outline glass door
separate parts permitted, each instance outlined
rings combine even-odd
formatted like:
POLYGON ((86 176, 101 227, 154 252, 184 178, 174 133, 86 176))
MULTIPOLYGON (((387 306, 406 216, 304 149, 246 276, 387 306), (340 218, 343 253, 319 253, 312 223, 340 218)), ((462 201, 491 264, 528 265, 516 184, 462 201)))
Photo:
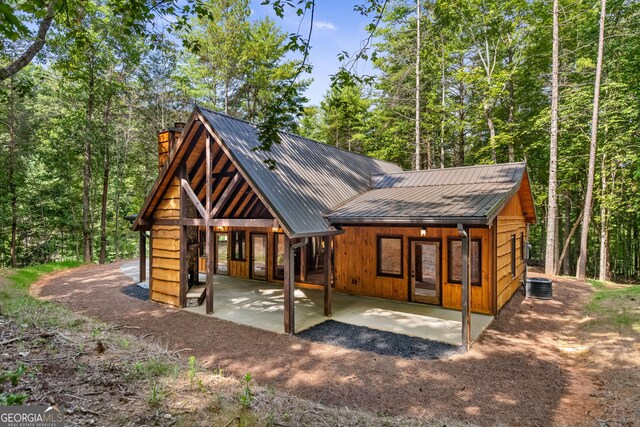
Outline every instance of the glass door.
POLYGON ((215 233, 215 243, 216 265, 216 274, 224 275, 228 275, 228 259, 229 237, 228 233, 215 233))
POLYGON ((267 280, 267 246, 268 242, 267 238, 267 234, 261 234, 251 233, 251 275, 252 279, 267 280))
POLYGON ((440 305, 441 284, 440 261, 441 258, 439 241, 421 241, 417 240, 411 242, 411 289, 413 301, 431 304, 440 305))

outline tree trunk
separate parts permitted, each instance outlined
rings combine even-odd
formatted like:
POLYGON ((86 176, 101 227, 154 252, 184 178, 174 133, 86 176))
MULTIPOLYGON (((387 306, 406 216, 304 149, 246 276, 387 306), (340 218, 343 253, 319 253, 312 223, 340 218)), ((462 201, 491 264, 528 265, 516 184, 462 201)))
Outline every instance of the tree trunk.
POLYGON ((513 135, 514 135, 515 113, 515 103, 514 86, 513 81, 511 78, 508 83, 509 105, 507 123, 508 130, 510 135, 508 149, 509 162, 514 162, 515 160, 514 140, 513 135))
POLYGON ((38 31, 34 41, 25 51, 22 55, 9 65, 0 69, 0 82, 5 80, 13 76, 30 63, 41 50, 45 44, 46 40, 46 36, 49 30, 56 12, 55 7, 57 3, 56 1, 50 1, 48 5, 46 14, 38 26, 38 31))
MULTIPOLYGON (((457 150, 457 162, 456 166, 464 166, 465 158, 465 146, 466 142, 465 137, 465 120, 466 116, 464 107, 465 103, 466 89, 464 81, 460 81, 458 88, 458 92, 460 109, 458 111, 459 128, 458 133, 457 150)), ((464 69, 464 55, 461 54, 459 63, 460 69, 464 69)))
POLYGON ((445 121, 446 117, 445 112, 446 80, 445 75, 446 69, 445 64, 444 41, 443 37, 441 37, 442 52, 441 65, 441 112, 440 135, 440 167, 443 168, 445 167, 445 121))
POLYGON ((571 240, 573 236, 577 230, 584 213, 584 208, 578 216, 568 235, 565 238, 564 245, 557 264, 555 274, 559 274, 559 267, 563 262, 567 254, 568 248, 569 250, 571 240))
POLYGON ((492 157, 492 161, 494 164, 497 163, 497 157, 495 143, 495 126, 492 119, 491 113, 491 109, 486 102, 483 107, 483 110, 489 131, 490 136, 489 143, 491 150, 492 157))
POLYGON ((15 178, 16 141, 16 128, 15 105, 15 92, 12 79, 11 81, 10 90, 8 127, 9 133, 9 153, 8 176, 8 186, 11 209, 11 232, 10 255, 10 264, 12 268, 17 268, 17 258, 16 254, 17 244, 17 192, 15 178))
POLYGON ((104 122, 107 134, 107 138, 105 142, 104 150, 103 173, 103 185, 101 199, 101 210, 100 229, 101 233, 100 238, 100 243, 99 264, 105 264, 106 260, 107 240, 107 232, 106 228, 107 218, 107 212, 110 166, 110 151, 109 147, 110 143, 110 137, 111 105, 111 95, 109 95, 104 115, 104 122))
POLYGON ((599 280, 601 281, 605 281, 609 280, 609 252, 608 248, 609 244, 608 221, 608 211, 606 202, 607 182, 605 169, 606 157, 606 153, 602 156, 601 179, 602 183, 601 192, 600 208, 601 212, 600 251, 599 280))
POLYGON ((551 274, 558 269, 555 268, 555 256, 557 243, 555 239, 556 233, 556 219, 558 206, 557 197, 557 155, 558 121, 559 83, 559 0, 553 0, 553 42, 552 51, 551 116, 550 139, 549 185, 548 186, 548 207, 545 254, 545 274, 551 274))
POLYGON ((604 44, 604 36, 606 12, 606 0, 601 0, 600 26, 599 30, 598 53, 594 87, 593 110, 592 116, 590 146, 588 175, 585 202, 585 211, 583 220, 580 247, 580 251, 576 273, 577 279, 584 279, 586 276, 586 272, 588 248, 588 238, 591 215, 594 183, 595 179, 595 164, 597 148, 597 137, 598 127, 600 86, 601 80, 604 44))
MULTIPOLYGON (((566 240, 571 233, 572 226, 571 225, 571 204, 570 205, 568 196, 567 195, 565 204, 564 221, 564 239, 566 240)), ((561 268, 562 274, 567 276, 571 274, 571 264, 569 256, 565 256, 561 263, 561 268)), ((578 224, 579 220, 575 223, 578 224)), ((570 246, 570 240, 569 242, 569 248, 570 246)))
POLYGON ((94 84, 93 65, 89 64, 90 70, 89 75, 88 90, 86 126, 85 131, 84 154, 83 179, 83 240, 84 262, 92 262, 92 228, 90 210, 91 209, 90 202, 91 180, 91 166, 92 156, 91 152, 92 134, 92 120, 94 105, 94 84))
MULTIPOLYGON (((415 169, 420 171, 421 152, 420 129, 420 54, 421 48, 420 44, 421 34, 420 30, 421 12, 421 5, 420 0, 417 0, 417 10, 416 33, 416 46, 415 69, 415 77, 416 81, 415 94, 415 169)), ((428 152, 426 156, 429 156, 428 152)))

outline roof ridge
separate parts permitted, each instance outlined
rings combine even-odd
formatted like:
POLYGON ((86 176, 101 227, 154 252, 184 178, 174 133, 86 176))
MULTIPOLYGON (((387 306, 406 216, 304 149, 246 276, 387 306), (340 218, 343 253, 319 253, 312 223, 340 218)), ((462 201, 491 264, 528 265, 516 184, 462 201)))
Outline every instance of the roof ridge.
POLYGON ((426 173, 434 173, 440 171, 447 171, 461 169, 467 169, 487 167, 503 166, 512 165, 526 165, 525 161, 520 162, 509 162, 505 163, 485 164, 476 165, 460 166, 441 168, 436 168, 417 170, 413 170, 397 172, 380 173, 370 174, 373 176, 391 175, 400 174, 426 173))
MULTIPOLYGON (((285 134, 306 140, 313 143, 317 144, 347 153, 367 158, 372 160, 381 162, 400 167, 400 166, 393 162, 372 157, 367 155, 346 150, 342 148, 331 145, 291 132, 282 130, 278 130, 279 133, 285 134)), ((197 105, 197 107, 208 111, 214 114, 217 114, 224 117, 243 122, 257 128, 257 124, 247 120, 238 118, 230 115, 213 110, 209 108, 197 105)))
POLYGON ((517 182, 517 180, 501 181, 497 181, 489 180, 491 181, 475 182, 448 183, 436 184, 408 185, 397 186, 385 187, 372 187, 371 190, 393 189, 396 188, 424 188, 433 187, 450 186, 473 185, 496 184, 513 184, 517 182))

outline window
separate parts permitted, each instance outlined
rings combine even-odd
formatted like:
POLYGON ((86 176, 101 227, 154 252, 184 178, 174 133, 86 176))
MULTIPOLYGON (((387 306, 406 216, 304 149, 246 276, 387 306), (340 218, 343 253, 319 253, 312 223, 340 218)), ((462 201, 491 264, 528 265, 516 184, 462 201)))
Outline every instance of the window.
POLYGON ((512 277, 516 277, 516 236, 514 233, 511 237, 511 273, 512 277))
POLYGON ((403 277, 403 265, 402 236, 377 236, 377 275, 380 276, 403 277))
POLYGON ((231 259, 237 261, 244 261, 246 252, 246 231, 234 231, 230 234, 232 234, 232 248, 231 259))
POLYGON ((199 256, 201 257, 205 257, 206 255, 206 234, 205 230, 200 230, 199 235, 199 256))
POLYGON ((279 279, 284 279, 284 271, 285 267, 284 264, 284 259, 285 235, 282 233, 274 233, 274 245, 275 249, 274 254, 274 278, 279 279))
POLYGON ((525 258, 525 244, 524 233, 521 232, 520 237, 520 245, 521 259, 524 260, 525 258))
MULTIPOLYGON (((458 238, 448 238, 448 283, 462 283, 462 240, 458 238)), ((480 239, 471 239, 471 243, 470 252, 471 258, 470 262, 471 266, 471 285, 476 286, 482 286, 481 275, 481 243, 480 239)))

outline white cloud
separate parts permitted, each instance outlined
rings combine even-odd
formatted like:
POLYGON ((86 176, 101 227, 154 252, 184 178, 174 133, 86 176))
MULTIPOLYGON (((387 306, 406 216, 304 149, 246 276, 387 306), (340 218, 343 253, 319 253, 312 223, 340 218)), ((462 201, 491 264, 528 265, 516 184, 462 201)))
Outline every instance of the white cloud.
POLYGON ((315 24, 316 27, 321 30, 337 30, 337 27, 332 23, 331 22, 317 21, 315 24))

